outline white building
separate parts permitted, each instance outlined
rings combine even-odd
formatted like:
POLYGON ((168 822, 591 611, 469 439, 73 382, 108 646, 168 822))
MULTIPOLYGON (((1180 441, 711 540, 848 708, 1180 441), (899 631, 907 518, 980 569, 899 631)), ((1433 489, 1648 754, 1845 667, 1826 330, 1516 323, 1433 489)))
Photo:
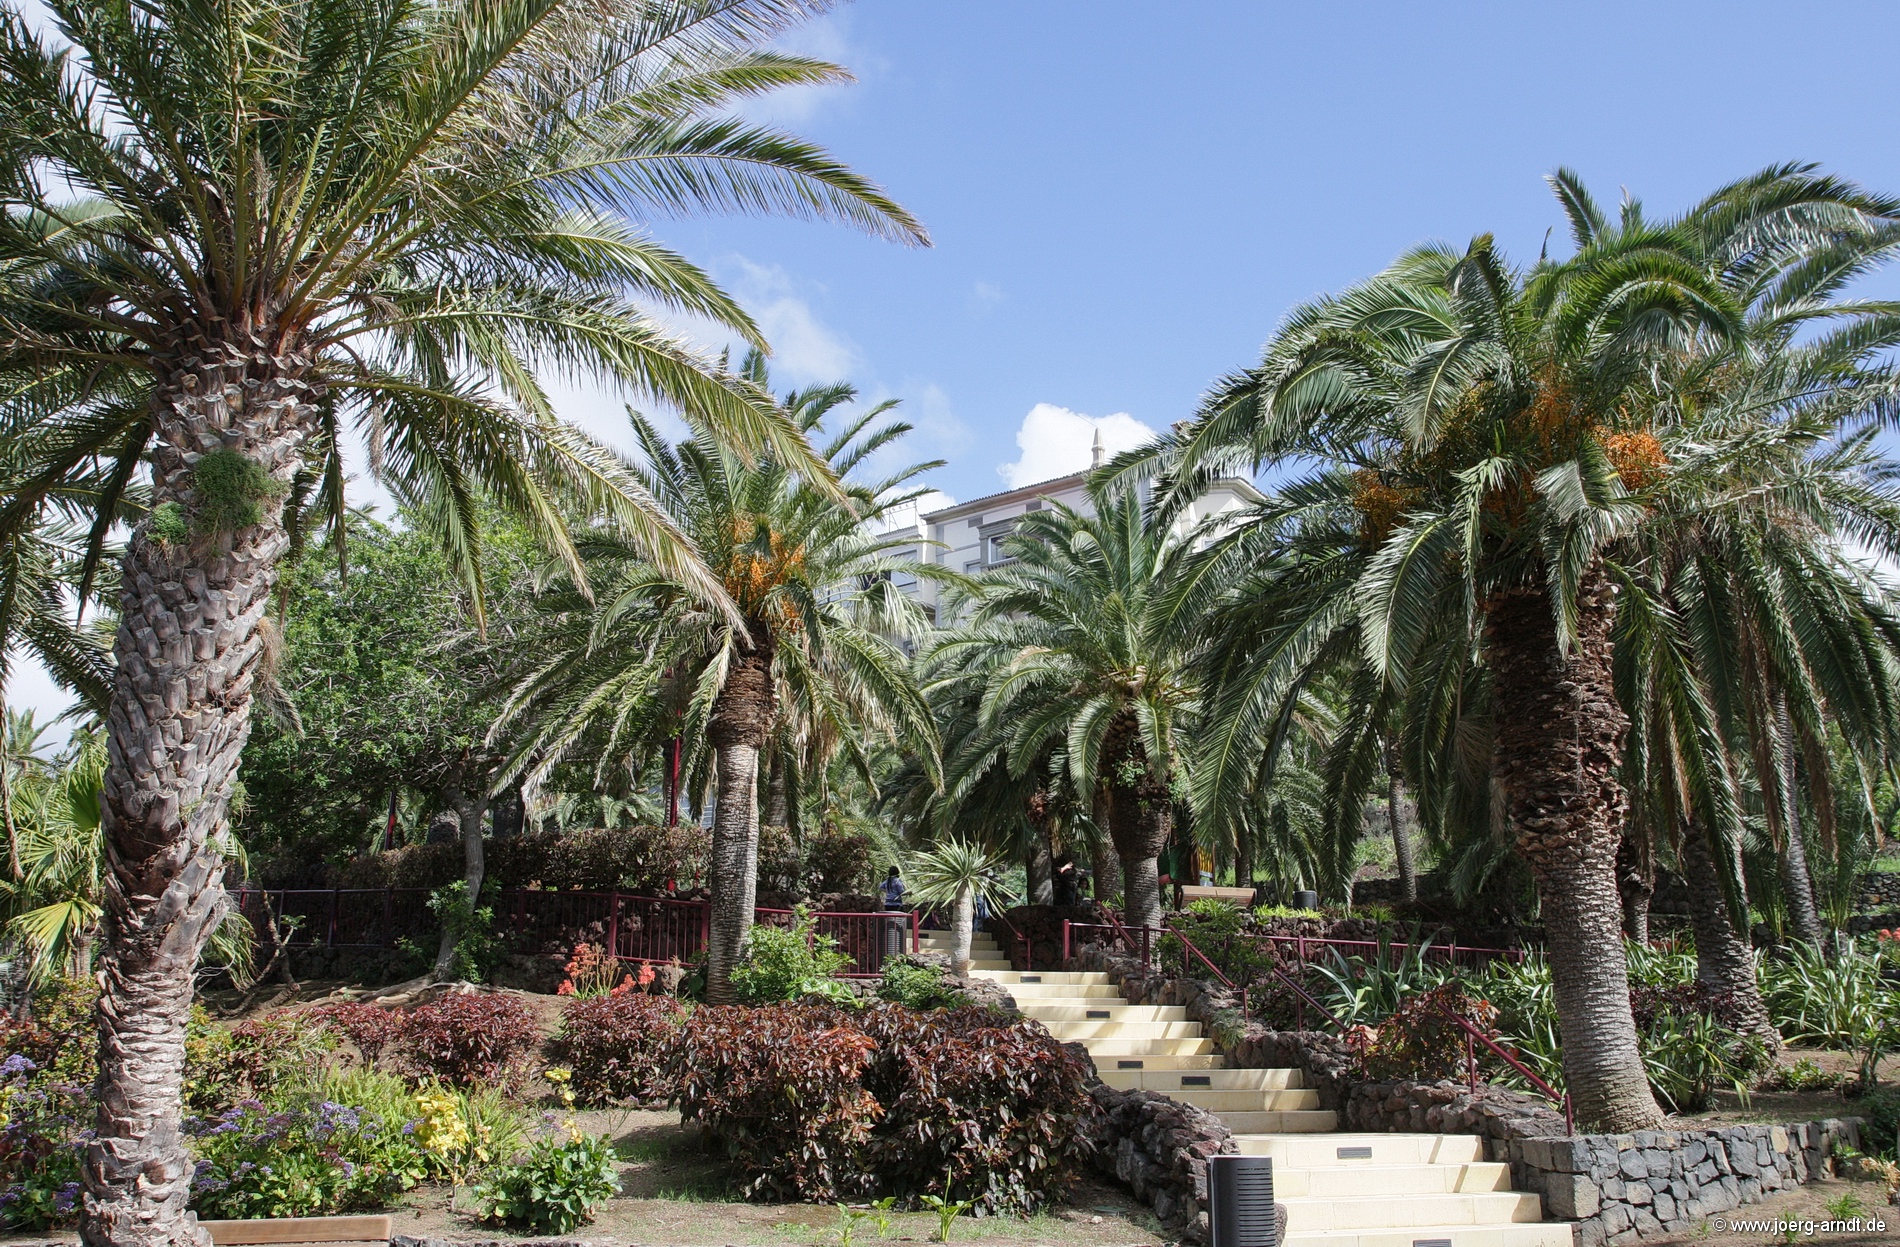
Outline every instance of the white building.
MULTIPOLYGON (((974 573, 1008 561, 1001 544, 1025 515, 1057 502, 1085 512, 1091 508, 1086 483, 1089 472, 1081 472, 1031 484, 919 514, 912 519, 919 542, 918 561, 947 567, 959 572, 974 573)), ((1195 502, 1175 523, 1177 531, 1186 532, 1208 518, 1235 511, 1263 499, 1251 482, 1225 478, 1195 502)), ((912 582, 903 586, 935 611, 942 589, 933 582, 912 582)), ((1100 467, 1104 461, 1104 448, 1098 430, 1092 450, 1092 467, 1100 467)), ((900 528, 905 526, 902 516, 893 516, 900 528)))

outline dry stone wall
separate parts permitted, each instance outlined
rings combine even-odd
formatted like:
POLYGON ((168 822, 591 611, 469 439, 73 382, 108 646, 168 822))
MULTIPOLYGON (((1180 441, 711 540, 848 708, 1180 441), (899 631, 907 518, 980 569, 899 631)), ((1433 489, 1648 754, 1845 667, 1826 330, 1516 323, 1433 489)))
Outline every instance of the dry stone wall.
POLYGON ((1859 1146, 1859 1121, 1850 1118, 1781 1125, 1745 1125, 1698 1131, 1641 1131, 1633 1134, 1511 1140, 1493 1147, 1493 1157, 1511 1163, 1514 1187, 1542 1195, 1547 1217, 1575 1222, 1576 1247, 1624 1246, 1637 1240, 1702 1226, 1705 1219, 1825 1175, 1829 1158, 1840 1145, 1859 1146))

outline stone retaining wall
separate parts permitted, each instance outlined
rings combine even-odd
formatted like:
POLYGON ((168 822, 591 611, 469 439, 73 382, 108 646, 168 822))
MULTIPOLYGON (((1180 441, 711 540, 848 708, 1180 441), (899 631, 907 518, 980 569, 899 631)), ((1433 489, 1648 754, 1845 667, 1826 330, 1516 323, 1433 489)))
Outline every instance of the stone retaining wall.
POLYGON ((1207 1187, 1207 1158, 1237 1151, 1228 1127, 1209 1112, 1150 1091, 1114 1089, 1096 1081, 1089 1090, 1098 1110, 1090 1134, 1091 1153, 1098 1167, 1127 1185, 1169 1231, 1197 1242, 1205 1242, 1208 1234, 1207 1187))
POLYGON ((1483 1082, 1473 1089, 1460 1082, 1443 1080, 1436 1082, 1407 1081, 1351 1084, 1341 1120, 1344 1127, 1357 1131, 1474 1134, 1496 1142, 1566 1135, 1565 1117, 1545 1099, 1483 1082))
POLYGON ((1548 1218, 1574 1221, 1576 1247, 1630 1244, 1639 1239, 1693 1228, 1706 1219, 1824 1175, 1829 1158, 1839 1144, 1859 1145, 1858 1119, 1830 1119, 1789 1125, 1745 1125, 1698 1131, 1640 1131, 1633 1134, 1510 1140, 1492 1151, 1495 1158, 1510 1161, 1514 1188, 1541 1194, 1548 1218))

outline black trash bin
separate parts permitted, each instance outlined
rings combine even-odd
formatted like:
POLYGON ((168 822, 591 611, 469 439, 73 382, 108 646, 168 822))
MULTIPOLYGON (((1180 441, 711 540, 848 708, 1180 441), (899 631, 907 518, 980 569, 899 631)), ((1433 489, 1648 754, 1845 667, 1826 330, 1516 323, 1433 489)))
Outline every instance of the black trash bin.
POLYGON ((1278 1221, 1275 1203, 1271 1158, 1263 1156, 1217 1155, 1208 1160, 1208 1193, 1211 1247, 1278 1247, 1278 1221))

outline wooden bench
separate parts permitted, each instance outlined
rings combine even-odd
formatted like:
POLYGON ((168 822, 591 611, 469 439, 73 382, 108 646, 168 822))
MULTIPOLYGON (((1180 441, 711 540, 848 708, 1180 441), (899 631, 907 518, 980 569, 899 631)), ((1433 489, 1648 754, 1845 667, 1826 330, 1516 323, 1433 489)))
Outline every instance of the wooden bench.
POLYGON ((387 1243, 392 1235, 392 1219, 387 1215, 240 1220, 205 1220, 200 1223, 209 1233, 214 1247, 252 1247, 285 1244, 387 1243))
POLYGON ((1190 885, 1182 885, 1179 889, 1180 905, 1184 907, 1196 900, 1209 899, 1219 900, 1244 908, 1252 907, 1255 891, 1250 887, 1229 887, 1190 885))

